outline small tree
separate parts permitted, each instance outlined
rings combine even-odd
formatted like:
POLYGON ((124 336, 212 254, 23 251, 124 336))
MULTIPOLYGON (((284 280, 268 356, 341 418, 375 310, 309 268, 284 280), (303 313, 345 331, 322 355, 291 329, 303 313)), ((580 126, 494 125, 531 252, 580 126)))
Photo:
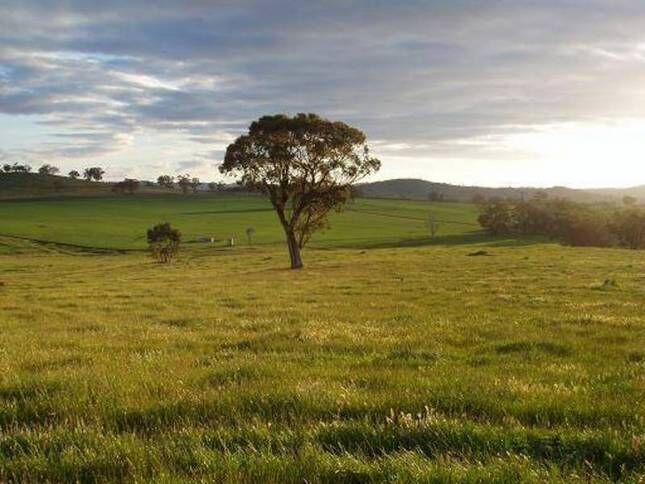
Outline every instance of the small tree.
POLYGON ((157 178, 157 184, 160 186, 167 188, 173 188, 174 184, 174 177, 167 175, 162 175, 157 178))
POLYGON ((252 227, 248 227, 246 230, 246 234, 249 246, 250 245, 252 245, 252 239, 256 231, 255 232, 255 228, 252 227))
POLYGON ((176 229, 172 228, 169 223, 164 223, 156 225, 147 231, 147 240, 151 255, 160 263, 169 263, 175 256, 178 252, 181 239, 181 233, 176 229))
POLYGON ((86 168, 84 171, 84 178, 88 181, 101 181, 105 172, 101 167, 89 167, 91 168, 86 168))
POLYGON ((74 180, 79 178, 80 177, 80 173, 76 170, 71 170, 68 174, 69 177, 74 180))
POLYGON ((637 198, 632 196, 627 195, 625 196, 624 196, 622 200, 624 205, 628 207, 633 207, 638 201, 638 199, 637 198))
POLYGON ((44 164, 38 169, 38 173, 42 175, 55 175, 60 172, 59 168, 49 164, 44 164))
POLYGON ((380 169, 380 161, 370 156, 365 134, 361 131, 342 122, 333 122, 313 114, 300 114, 293 117, 282 115, 265 116, 251 124, 247 134, 241 136, 228 146, 223 164, 219 168, 222 174, 236 174, 240 176, 240 183, 248 189, 261 191, 267 194, 285 233, 292 270, 303 267, 300 251, 315 232, 328 226, 327 217, 331 210, 339 211, 350 198, 352 183, 380 169))
POLYGON ((190 186, 193 192, 193 193, 197 193, 200 183, 200 179, 196 177, 192 177, 190 181, 190 186))
POLYGON ((189 174, 184 174, 186 175, 179 175, 177 178, 177 183, 182 191, 183 194, 187 194, 192 184, 192 180, 189 174))

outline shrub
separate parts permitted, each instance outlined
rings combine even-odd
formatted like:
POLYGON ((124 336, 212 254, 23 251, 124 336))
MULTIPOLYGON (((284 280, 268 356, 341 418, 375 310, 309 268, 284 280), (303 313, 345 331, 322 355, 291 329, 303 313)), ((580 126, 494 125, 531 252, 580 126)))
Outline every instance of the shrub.
POLYGON ((511 233, 515 226, 515 214, 514 207, 508 202, 501 200, 493 200, 482 207, 482 211, 478 219, 480 225, 493 235, 507 235, 511 233))
POLYGON ((147 231, 147 240, 151 254, 159 263, 169 263, 178 252, 181 239, 181 233, 176 229, 172 228, 169 223, 165 223, 156 225, 147 231))

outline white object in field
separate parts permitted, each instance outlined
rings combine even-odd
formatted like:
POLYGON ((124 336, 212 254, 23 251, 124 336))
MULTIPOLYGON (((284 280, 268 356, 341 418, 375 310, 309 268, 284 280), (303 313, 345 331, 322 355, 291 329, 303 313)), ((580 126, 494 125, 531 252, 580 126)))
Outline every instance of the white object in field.
POLYGON ((235 245, 235 241, 233 237, 232 236, 229 240, 229 246, 232 247, 235 245))

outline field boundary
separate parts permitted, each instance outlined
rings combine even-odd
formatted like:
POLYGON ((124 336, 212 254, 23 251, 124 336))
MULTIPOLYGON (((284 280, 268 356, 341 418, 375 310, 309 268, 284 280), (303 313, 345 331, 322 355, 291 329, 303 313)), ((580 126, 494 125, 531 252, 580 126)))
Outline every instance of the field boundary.
POLYGON ((59 242, 50 240, 36 239, 22 236, 18 236, 10 234, 0 233, 0 236, 8 239, 14 239, 33 243, 44 246, 53 246, 71 249, 84 252, 107 253, 117 253, 122 254, 134 252, 141 252, 146 249, 139 249, 111 248, 90 246, 78 244, 59 242))

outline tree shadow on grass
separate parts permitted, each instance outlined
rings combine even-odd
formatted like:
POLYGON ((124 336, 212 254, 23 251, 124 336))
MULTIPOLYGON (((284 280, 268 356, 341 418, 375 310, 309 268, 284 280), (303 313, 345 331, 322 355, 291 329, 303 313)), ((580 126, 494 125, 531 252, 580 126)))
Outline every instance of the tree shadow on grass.
POLYGON ((543 239, 531 237, 523 237, 519 238, 511 237, 496 237, 480 232, 471 232, 473 233, 458 234, 430 237, 418 237, 405 239, 347 244, 347 248, 371 249, 435 246, 484 245, 490 247, 519 247, 532 245, 543 243, 543 239))

